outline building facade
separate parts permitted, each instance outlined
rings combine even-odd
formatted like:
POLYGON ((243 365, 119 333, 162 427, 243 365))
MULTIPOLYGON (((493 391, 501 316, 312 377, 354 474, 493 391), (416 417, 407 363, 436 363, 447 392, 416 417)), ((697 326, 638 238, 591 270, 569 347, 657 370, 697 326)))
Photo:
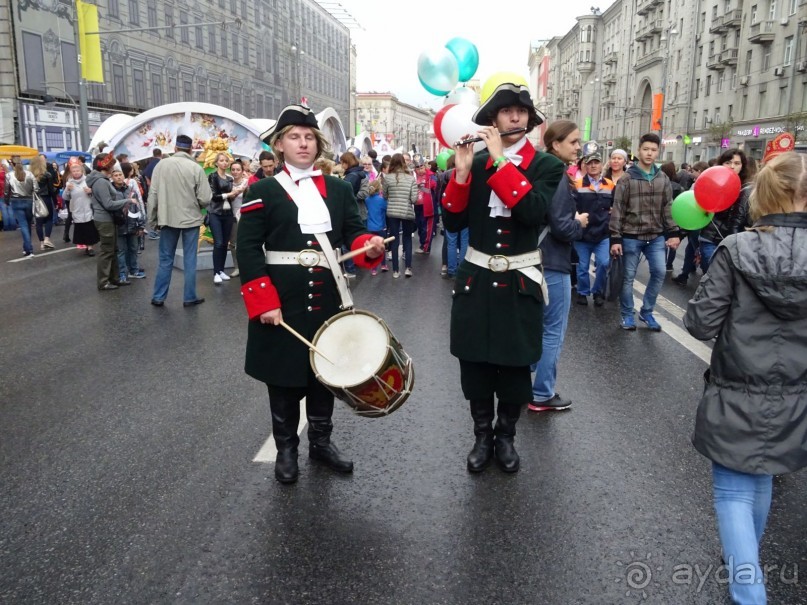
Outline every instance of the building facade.
MULTIPOLYGON (((98 0, 100 31, 105 32, 100 36, 105 84, 87 84, 91 132, 111 113, 137 113, 170 102, 199 101, 225 106, 250 118, 274 118, 287 103, 303 98, 317 111, 329 106, 348 124, 351 88, 355 88, 355 70, 351 70, 350 30, 313 0, 98 0)), ((0 53, 0 101, 13 99, 16 141, 42 149, 77 148, 78 65, 74 40, 74 9, 72 0, 21 0, 0 2, 0 40, 10 40, 9 52, 0 53), (58 98, 61 106, 45 112, 41 105, 45 94, 58 98)))
POLYGON ((428 109, 423 109, 401 102, 393 93, 356 93, 356 121, 358 130, 370 133, 375 145, 384 140, 393 148, 400 147, 407 151, 417 151, 429 157, 434 157, 437 153, 432 129, 435 113, 428 109))
POLYGON ((604 143, 636 146, 642 133, 652 131, 660 135, 663 143, 660 159, 680 162, 714 158, 725 148, 738 146, 760 160, 767 142, 786 129, 807 140, 807 0, 688 0, 678 3, 668 0, 617 0, 605 11, 579 17, 576 25, 564 35, 551 39, 533 52, 548 56, 548 67, 530 62, 531 74, 537 79, 543 69, 549 74, 546 96, 537 95, 538 103, 544 103, 552 119, 570 119, 577 122, 584 137, 604 143))

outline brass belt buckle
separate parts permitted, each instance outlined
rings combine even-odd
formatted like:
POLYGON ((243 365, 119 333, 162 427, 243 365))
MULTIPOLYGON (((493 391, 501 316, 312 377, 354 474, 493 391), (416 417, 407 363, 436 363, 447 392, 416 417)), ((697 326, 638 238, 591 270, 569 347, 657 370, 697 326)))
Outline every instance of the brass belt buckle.
POLYGON ((320 254, 317 250, 309 249, 304 249, 297 254, 297 262, 302 266, 308 268, 314 267, 318 265, 320 261, 320 254))
POLYGON ((501 255, 492 255, 488 261, 488 267, 491 271, 496 272, 504 272, 509 270, 510 262, 507 256, 501 255))

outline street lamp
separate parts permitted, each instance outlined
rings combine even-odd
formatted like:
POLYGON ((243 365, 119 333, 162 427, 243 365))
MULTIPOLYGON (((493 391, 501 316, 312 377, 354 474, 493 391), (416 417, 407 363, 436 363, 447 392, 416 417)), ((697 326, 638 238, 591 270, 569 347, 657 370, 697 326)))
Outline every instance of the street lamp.
POLYGON ((668 67, 671 41, 673 36, 677 36, 678 32, 674 24, 662 31, 660 41, 666 43, 662 70, 661 103, 661 108, 659 124, 660 126, 660 137, 662 141, 662 148, 664 145, 664 134, 666 118, 665 111, 665 105, 667 104, 666 93, 668 74, 668 67))
POLYGON ((295 80, 294 78, 295 87, 296 103, 301 103, 302 101, 301 65, 301 55, 305 55, 305 51, 299 46, 297 42, 293 42, 290 49, 294 56, 295 68, 295 80))

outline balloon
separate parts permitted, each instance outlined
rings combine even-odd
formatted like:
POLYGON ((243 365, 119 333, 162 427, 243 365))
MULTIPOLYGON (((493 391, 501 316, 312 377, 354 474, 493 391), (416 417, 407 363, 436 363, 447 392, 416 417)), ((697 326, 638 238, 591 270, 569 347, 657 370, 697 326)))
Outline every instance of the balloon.
POLYGON ((448 159, 452 154, 449 153, 449 150, 442 150, 435 158, 436 164, 440 170, 447 170, 447 163, 448 159))
POLYGON ((477 70, 479 62, 479 54, 476 46, 467 39, 457 37, 452 39, 446 44, 446 48, 455 56, 459 69, 459 81, 466 82, 471 79, 477 70))
POLYGON ((428 50, 421 53, 418 59, 417 72, 420 83, 428 92, 440 96, 446 95, 458 84, 459 70, 456 58, 447 48, 438 48, 432 50, 428 50))
POLYGON ((528 82, 524 77, 516 73, 510 72, 499 72, 489 77, 482 86, 480 96, 481 103, 484 104, 491 96, 497 87, 505 83, 510 83, 515 85, 528 87, 528 82))
POLYGON ((712 220, 714 213, 704 211, 696 200, 696 195, 691 189, 678 195, 672 203, 671 210, 672 216, 675 222, 683 229, 690 231, 694 231, 703 228, 712 220))
POLYGON ((479 98, 477 94, 474 90, 463 85, 456 88, 447 95, 444 103, 445 105, 452 104, 468 104, 479 108, 479 98))
POLYGON ((714 166, 704 171, 695 182, 693 187, 694 193, 699 205, 707 212, 719 212, 728 208, 738 199, 741 189, 741 182, 738 175, 730 168, 726 166, 714 166))
MULTIPOLYGON (((444 112, 440 121, 436 119, 434 127, 436 137, 447 147, 453 147, 456 142, 467 135, 473 135, 480 130, 480 126, 474 123, 472 118, 477 108, 467 104, 445 106, 440 112, 444 112)), ((485 148, 484 142, 476 142, 473 148, 475 153, 485 148)))
POLYGON ((443 147, 450 147, 453 146, 446 141, 442 139, 441 128, 442 121, 446 113, 453 105, 445 105, 441 110, 436 113, 433 125, 433 130, 436 137, 443 147))

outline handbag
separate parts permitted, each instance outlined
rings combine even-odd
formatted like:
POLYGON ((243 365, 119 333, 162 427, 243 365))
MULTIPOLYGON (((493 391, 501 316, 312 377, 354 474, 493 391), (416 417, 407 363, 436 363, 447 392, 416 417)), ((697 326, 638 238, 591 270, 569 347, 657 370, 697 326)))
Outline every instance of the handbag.
POLYGON ((605 299, 610 302, 618 301, 624 279, 624 258, 621 254, 617 256, 611 256, 610 262, 607 273, 605 299))
POLYGON ((50 212, 47 206, 39 195, 35 190, 33 193, 33 213, 36 218, 45 218, 49 216, 50 212))

